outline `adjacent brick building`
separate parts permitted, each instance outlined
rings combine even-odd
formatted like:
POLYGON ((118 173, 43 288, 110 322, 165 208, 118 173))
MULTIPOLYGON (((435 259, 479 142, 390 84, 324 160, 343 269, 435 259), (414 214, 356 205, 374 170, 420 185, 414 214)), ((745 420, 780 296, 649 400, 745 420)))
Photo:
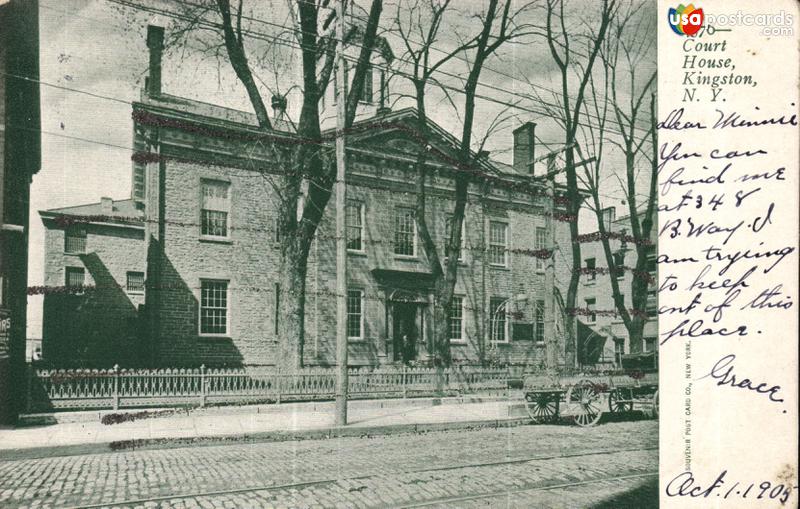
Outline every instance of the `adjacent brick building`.
POLYGON ((45 258, 42 353, 45 359, 63 366, 85 366, 140 365, 147 354, 141 335, 140 310, 144 303, 145 253, 143 216, 131 200, 116 201, 104 197, 100 203, 54 209, 39 212, 45 227, 45 258))
MULTIPOLYGON (((601 241, 583 243, 581 253, 587 274, 582 275, 576 307, 587 310, 597 310, 597 314, 582 314, 578 320, 582 322, 583 340, 582 360, 587 363, 594 364, 620 365, 622 355, 653 354, 658 351, 657 288, 654 283, 649 286, 646 311, 649 319, 645 324, 643 338, 640 343, 632 343, 621 318, 615 311, 610 275, 599 273, 592 274, 590 270, 607 266, 601 241)), ((636 265, 636 253, 634 247, 617 238, 611 238, 609 242, 617 266, 632 267, 636 265)), ((603 214, 607 232, 619 233, 623 235, 630 235, 631 230, 629 216, 615 218, 615 209, 610 207, 604 210, 603 214)), ((632 305, 631 279, 635 276, 631 270, 623 270, 616 275, 626 308, 630 309, 632 305)), ((649 249, 647 271, 657 281, 656 247, 658 229, 654 228, 650 239, 653 244, 649 249)))

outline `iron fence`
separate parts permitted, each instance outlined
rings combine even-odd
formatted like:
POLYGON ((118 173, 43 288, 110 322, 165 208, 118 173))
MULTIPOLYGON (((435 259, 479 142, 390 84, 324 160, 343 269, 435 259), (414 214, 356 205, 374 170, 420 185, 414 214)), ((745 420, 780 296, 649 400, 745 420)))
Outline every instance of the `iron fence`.
MULTIPOLYGON (((120 369, 116 366, 111 369, 44 369, 30 368, 27 391, 28 411, 110 409, 146 407, 193 406, 334 399, 336 375, 334 368, 307 368, 291 374, 282 373, 268 367, 207 369, 203 366, 195 369, 120 369)), ((373 369, 351 369, 349 373, 349 396, 354 399, 452 395, 507 390, 510 373, 506 368, 463 367, 443 369, 416 367, 384 367, 373 369)))

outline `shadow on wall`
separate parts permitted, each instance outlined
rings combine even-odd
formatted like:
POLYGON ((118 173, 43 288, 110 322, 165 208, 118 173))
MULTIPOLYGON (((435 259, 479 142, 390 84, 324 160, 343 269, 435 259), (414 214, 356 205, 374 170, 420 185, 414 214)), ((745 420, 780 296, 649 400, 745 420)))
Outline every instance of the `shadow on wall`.
MULTIPOLYGON (((146 341, 143 346, 147 353, 147 364, 153 367, 186 368, 195 368, 204 365, 208 368, 233 367, 242 367, 245 361, 243 356, 232 337, 200 337, 199 332, 199 303, 194 291, 186 282, 165 253, 161 242, 151 237, 148 252, 148 265, 146 299, 145 335, 146 341)), ((247 359, 248 364, 265 364, 263 359, 247 359)))
POLYGON ((48 363, 55 367, 109 368, 115 364, 125 367, 142 366, 142 344, 138 311, 124 290, 117 283, 96 253, 81 255, 81 261, 93 280, 95 288, 76 295, 53 293, 45 295, 43 313, 43 353, 48 363))

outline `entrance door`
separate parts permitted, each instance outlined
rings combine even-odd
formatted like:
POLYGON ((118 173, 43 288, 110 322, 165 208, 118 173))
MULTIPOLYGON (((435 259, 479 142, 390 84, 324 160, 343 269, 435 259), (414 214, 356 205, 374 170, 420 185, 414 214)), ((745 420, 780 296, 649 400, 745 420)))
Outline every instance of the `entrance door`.
POLYGON ((406 363, 417 358, 417 344, 419 336, 419 327, 417 321, 417 317, 419 306, 413 303, 393 303, 393 342, 394 360, 406 363))

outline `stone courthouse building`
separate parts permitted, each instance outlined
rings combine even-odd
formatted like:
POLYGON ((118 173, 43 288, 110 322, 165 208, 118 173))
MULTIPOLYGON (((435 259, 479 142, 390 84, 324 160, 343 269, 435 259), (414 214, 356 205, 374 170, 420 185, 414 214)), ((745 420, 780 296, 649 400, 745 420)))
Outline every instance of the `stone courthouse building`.
MULTIPOLYGON (((159 30, 151 27, 149 45, 151 49, 150 77, 140 100, 133 104, 134 148, 131 199, 40 213, 47 229, 47 285, 95 284, 99 287, 68 298, 96 300, 93 306, 74 304, 73 317, 45 312, 44 357, 57 350, 65 324, 85 311, 107 310, 109 327, 92 335, 95 364, 183 366, 273 365, 278 349, 280 251, 275 227, 278 201, 270 179, 282 170, 272 154, 271 143, 296 142, 290 120, 276 110, 274 129, 267 137, 251 114, 169 95, 160 90, 159 30), (94 216, 65 227, 76 216, 94 216)), ((458 362, 488 361, 542 366, 546 356, 563 357, 562 310, 557 306, 555 280, 567 281, 570 243, 568 223, 548 218, 563 212, 548 194, 549 181, 534 173, 534 124, 528 123, 514 131, 514 165, 502 164, 481 153, 479 170, 492 178, 471 185, 464 227, 465 238, 449 326, 453 358, 458 362), (532 255, 533 251, 555 249, 560 252, 547 260, 532 255)), ((411 133, 417 116, 413 109, 390 111, 382 106, 386 79, 374 72, 347 148, 348 293, 347 304, 351 364, 376 365, 427 360, 431 351, 432 281, 414 221, 415 191, 413 165, 419 145, 411 133)), ((335 364, 335 212, 331 198, 311 249, 307 275, 305 364, 312 365, 335 364)), ((453 167, 431 157, 433 176, 429 181, 427 217, 434 239, 442 244, 453 208, 453 167)), ((458 140, 431 122, 429 145, 443 154, 453 154, 458 140)))

